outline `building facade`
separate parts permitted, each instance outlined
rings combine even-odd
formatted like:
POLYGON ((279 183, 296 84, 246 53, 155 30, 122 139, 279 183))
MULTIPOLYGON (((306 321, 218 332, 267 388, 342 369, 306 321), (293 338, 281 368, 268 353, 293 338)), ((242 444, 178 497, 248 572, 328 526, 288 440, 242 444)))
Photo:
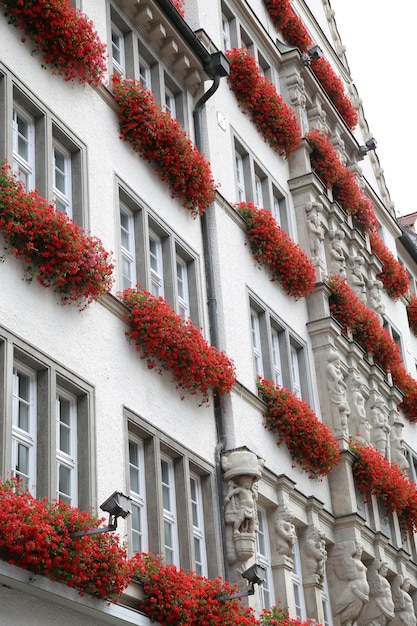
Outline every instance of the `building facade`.
MULTIPOLYGON (((83 83, 64 73, 57 53, 44 57, 45 38, 34 55, 28 16, 12 25, 3 1, 0 22, 0 152, 11 168, 3 174, 3 185, 15 174, 25 185, 20 197, 34 189, 112 254, 112 285, 80 311, 77 302, 62 306, 63 282, 76 294, 77 278, 36 280, 51 257, 33 260, 41 248, 32 244, 18 255, 18 217, 10 229, 1 220, 0 257, 0 474, 19 477, 36 499, 58 500, 100 514, 99 505, 115 490, 130 496, 132 512, 117 528, 131 556, 139 552, 162 554, 167 562, 212 579, 220 576, 246 590, 241 573, 255 561, 265 567, 265 580, 246 601, 258 614, 278 603, 294 617, 314 619, 327 626, 386 624, 390 621, 415 626, 414 596, 417 590, 417 547, 415 536, 417 461, 415 388, 417 343, 413 321, 417 274, 414 218, 397 220, 361 101, 352 80, 329 0, 245 0, 187 1, 179 6, 167 0, 77 0, 72 4, 87 14, 107 52, 105 69, 83 83), (189 318, 201 338, 185 332, 189 318), (137 311, 154 302, 145 321, 137 311), (196 353, 183 357, 195 339, 196 353)), ((41 624, 150 623, 134 596, 125 593, 117 605, 81 595, 63 584, 32 575, 7 558, 0 562, 1 599, 0 624, 41 624)), ((41 10, 36 27, 54 19, 41 10)), ((50 266, 60 264, 59 245, 50 266)))

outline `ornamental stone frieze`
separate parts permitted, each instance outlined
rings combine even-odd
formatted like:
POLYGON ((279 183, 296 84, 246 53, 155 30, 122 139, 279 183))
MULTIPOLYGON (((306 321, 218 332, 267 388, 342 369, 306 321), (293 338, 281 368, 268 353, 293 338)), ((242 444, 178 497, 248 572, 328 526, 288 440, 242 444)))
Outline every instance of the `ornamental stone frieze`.
POLYGON ((240 449, 224 453, 222 460, 223 477, 226 484, 224 502, 224 511, 226 527, 226 533, 227 551, 229 563, 245 562, 254 556, 255 550, 257 523, 257 483, 261 477, 262 473, 263 462, 253 453, 246 449, 240 449))

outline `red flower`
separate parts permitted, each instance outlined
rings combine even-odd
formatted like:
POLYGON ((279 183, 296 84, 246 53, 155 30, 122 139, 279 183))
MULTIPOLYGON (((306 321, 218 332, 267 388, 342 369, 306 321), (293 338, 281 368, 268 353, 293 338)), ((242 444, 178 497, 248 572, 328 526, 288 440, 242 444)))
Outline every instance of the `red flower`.
POLYGON ((106 46, 100 41, 93 24, 84 13, 72 6, 70 0, 27 0, 20 2, 13 0, 3 0, 0 5, 5 15, 11 24, 22 29, 35 42, 35 52, 42 51, 44 63, 51 65, 55 73, 63 75, 67 81, 75 79, 82 83, 97 85, 101 83, 102 77, 106 70, 106 63, 105 56, 106 46))
POLYGON ((119 105, 119 115, 121 138, 131 144, 134 150, 155 166, 155 170, 159 173, 161 180, 168 182, 172 192, 172 196, 180 198, 185 208, 189 209, 194 215, 203 214, 206 207, 214 201, 216 188, 210 169, 210 165, 193 144, 178 121, 162 110, 155 100, 153 94, 137 81, 113 77, 113 90, 116 101, 119 105))
POLYGON ((395 300, 406 295, 409 291, 409 279, 407 271, 392 254, 376 232, 370 232, 370 239, 372 252, 377 255, 383 264, 383 269, 378 275, 383 284, 388 295, 395 300))
POLYGON ((29 282, 35 277, 42 286, 51 288, 60 295, 63 303, 76 302, 83 308, 109 291, 113 281, 112 274, 113 268, 109 253, 105 251, 99 239, 89 236, 74 222, 50 204, 35 191, 26 193, 23 183, 10 174, 10 167, 3 164, 0 173, 0 232, 6 241, 6 249, 27 264, 26 277, 29 282))
POLYGON ((407 311, 410 329, 415 336, 417 336, 417 298, 414 294, 410 299, 409 303, 407 307, 407 311))
POLYGON ((295 113, 283 100, 276 90, 275 86, 265 77, 261 75, 256 60, 247 49, 234 49, 226 52, 230 65, 229 83, 239 103, 245 107, 256 127, 273 149, 281 155, 289 156, 292 152, 296 150, 301 140, 301 131, 295 113))
POLYGON ((319 59, 312 61, 310 66, 325 91, 347 125, 352 131, 356 127, 358 120, 358 115, 348 96, 346 95, 342 79, 335 73, 330 64, 323 56, 319 59))
POLYGON ((265 420, 265 427, 271 432, 278 433, 279 437, 277 445, 281 445, 285 441, 292 458, 314 477, 328 474, 338 463, 340 455, 340 448, 335 440, 331 431, 324 423, 320 421, 307 403, 297 397, 287 389, 281 387, 267 380, 258 378, 258 395, 265 402, 267 410, 264 416, 265 420))
POLYGON ((236 208, 245 221, 252 251, 257 262, 261 265, 266 265, 270 270, 274 280, 278 280, 288 294, 296 298, 309 296, 314 289, 316 281, 315 269, 306 253, 296 244, 290 238, 278 225, 268 209, 259 209, 251 203, 240 203, 236 208))
POLYGON ((190 320, 183 320, 162 297, 155 297, 138 285, 136 290, 126 289, 120 297, 129 309, 127 319, 131 328, 127 333, 135 342, 137 349, 147 361, 149 368, 156 367, 155 359, 161 369, 172 371, 172 379, 178 387, 185 389, 192 394, 200 392, 207 402, 210 390, 221 395, 230 391, 236 381, 233 362, 224 353, 209 345, 190 320))

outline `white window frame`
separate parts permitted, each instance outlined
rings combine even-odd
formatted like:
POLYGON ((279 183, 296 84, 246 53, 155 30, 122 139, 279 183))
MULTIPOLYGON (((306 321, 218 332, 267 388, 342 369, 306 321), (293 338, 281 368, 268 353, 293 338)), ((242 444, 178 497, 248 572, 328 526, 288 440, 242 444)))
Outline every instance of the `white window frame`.
POLYGON ((264 377, 263 358, 261 340, 260 324, 259 313, 252 307, 250 311, 251 325, 252 345, 254 364, 255 372, 257 376, 264 377))
POLYGON ((169 563, 179 566, 179 551, 178 526, 176 504, 176 491, 174 465, 173 460, 165 455, 161 455, 161 486, 163 497, 162 503, 163 529, 163 549, 165 560, 169 563), (166 463, 167 473, 167 481, 164 481, 162 465, 166 463), (167 543, 167 529, 169 529, 171 543, 167 543), (168 495, 168 502, 164 502, 164 493, 168 495))
POLYGON ((176 99, 174 94, 171 89, 169 89, 165 84, 165 105, 164 109, 172 118, 176 118, 177 114, 176 99))
POLYGON ((271 330, 271 339, 272 355, 273 371, 273 375, 274 383, 281 386, 283 385, 282 370, 282 366, 279 331, 276 328, 272 327, 271 330))
POLYGON ((72 218, 73 214, 72 209, 72 188, 71 153, 61 144, 54 139, 53 144, 53 195, 56 208, 63 213, 72 218), (65 190, 60 189, 57 185, 57 170, 63 176, 65 190), (63 158, 64 164, 64 169, 58 168, 56 158, 56 152, 59 152, 63 158))
POLYGON ((126 61, 125 48, 124 35, 120 29, 112 22, 111 25, 111 32, 112 54, 112 61, 113 67, 116 73, 122 76, 124 76, 126 72, 126 61))
POLYGON ((324 578, 323 585, 321 592, 323 612, 323 619, 324 623, 323 626, 333 626, 333 620, 331 607, 329 593, 327 577, 325 574, 324 578))
POLYGON ((56 495, 57 499, 66 502, 72 506, 78 506, 78 462, 77 439, 77 428, 78 424, 77 411, 77 397, 60 388, 57 388, 56 403, 56 442, 57 446, 56 453, 57 482, 56 491, 56 495), (69 471, 70 477, 70 493, 64 494, 60 488, 60 469, 61 467, 69 471), (61 445, 61 429, 67 428, 69 435, 69 452, 62 450, 61 445), (68 415, 69 419, 67 424, 62 419, 61 404, 62 400, 68 402, 68 407, 69 411, 68 415))
POLYGON ((256 203, 259 208, 264 208, 264 200, 263 185, 263 181, 259 174, 255 174, 255 193, 256 203))
POLYGON ((293 568, 291 573, 291 577, 293 586, 294 598, 295 606, 294 606, 298 620, 303 621, 307 619, 305 602, 304 591, 302 581, 302 575, 300 551, 298 540, 294 545, 293 550, 293 568))
POLYGON ((239 152, 235 151, 235 166, 236 182, 238 202, 245 202, 247 197, 246 192, 244 172, 244 163, 242 155, 239 152))
POLYGON ((138 514, 139 527, 135 529, 133 513, 130 519, 130 533, 132 552, 142 552, 147 551, 148 547, 147 516, 146 502, 145 471, 145 465, 143 441, 129 433, 129 494, 131 498, 132 511, 136 510, 138 514), (134 489, 132 477, 133 473, 136 473, 138 490, 134 489), (131 445, 136 446, 136 459, 133 461, 131 453, 131 445))
POLYGON ((222 32, 224 51, 230 50, 232 47, 231 41, 230 22, 228 18, 223 14, 222 15, 222 32))
POLYGON ((188 275, 188 264, 178 253, 176 256, 176 270, 177 290, 178 308, 178 312, 184 320, 190 317, 190 302, 189 298, 188 275))
POLYGON ((25 185, 27 191, 35 189, 35 125, 34 118, 23 109, 19 105, 15 103, 13 107, 13 171, 25 185), (19 152, 19 137, 21 137, 27 146, 27 158, 19 152), (27 124, 27 137, 19 133, 19 118, 27 124))
POLYGON ((192 521, 194 544, 194 570, 198 575, 207 576, 207 555, 204 522, 203 497, 202 494, 201 477, 194 473, 190 473, 190 493, 191 499, 192 521), (198 546, 200 560, 197 559, 197 553, 196 546, 198 546), (196 488, 193 489, 193 483, 196 488))
POLYGON ((136 285, 136 262, 135 239, 134 218, 134 214, 124 203, 120 202, 119 206, 121 263, 121 280, 123 289, 132 288, 136 285))
POLYGON ((152 92, 152 76, 150 64, 142 58, 140 58, 139 63, 139 71, 140 79, 142 86, 152 92))
POLYGON ((12 475, 22 479, 24 484, 34 496, 36 492, 36 466, 37 444, 37 404, 36 381, 36 372, 22 364, 16 362, 13 368, 12 417, 12 475), (26 473, 21 472, 18 465, 19 459, 19 447, 22 446, 27 450, 28 456, 28 465, 26 473), (25 376, 28 380, 28 398, 19 397, 18 375, 25 376), (19 426, 19 409, 21 402, 27 407, 28 423, 28 428, 26 429, 19 426))
POLYGON ((270 611, 275 602, 271 563, 270 557, 271 553, 271 549, 270 545, 266 510, 258 505, 257 509, 258 519, 258 531, 256 535, 256 558, 258 563, 265 568, 265 579, 263 583, 259 585, 259 590, 261 602, 261 607, 270 611), (261 543, 261 539, 263 543, 263 547, 261 543))
POLYGON ((292 377, 292 391, 298 398, 302 399, 302 392, 300 371, 299 354, 300 348, 298 348, 292 344, 290 346, 290 357, 292 377))
POLYGON ((151 228, 149 231, 149 255, 151 291, 155 296, 160 296, 164 297, 164 285, 162 240, 151 228))

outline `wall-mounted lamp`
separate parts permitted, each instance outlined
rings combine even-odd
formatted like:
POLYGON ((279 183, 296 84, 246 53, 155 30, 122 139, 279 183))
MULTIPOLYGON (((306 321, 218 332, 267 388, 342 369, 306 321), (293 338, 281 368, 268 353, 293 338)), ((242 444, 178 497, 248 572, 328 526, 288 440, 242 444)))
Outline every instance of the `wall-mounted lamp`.
POLYGON ((361 156, 365 156, 369 151, 374 150, 377 148, 377 143, 374 137, 372 137, 367 141, 365 145, 361 145, 358 149, 361 156))
POLYGON ((70 534, 71 539, 72 538, 113 531, 117 529, 117 518, 120 517, 124 519, 131 513, 131 498, 119 492, 116 491, 99 507, 104 511, 109 513, 109 521, 108 526, 96 528, 91 530, 77 531, 70 534))
POLYGON ((323 52, 319 46, 315 45, 310 49, 306 52, 303 52, 301 55, 304 64, 307 65, 314 61, 318 60, 323 57, 323 52))
POLYGON ((216 600, 221 601, 225 601, 238 598, 245 597, 255 594, 254 584, 261 584, 264 582, 266 569, 262 565, 255 563, 241 574, 248 582, 248 589, 247 591, 230 595, 216 597, 216 600))

